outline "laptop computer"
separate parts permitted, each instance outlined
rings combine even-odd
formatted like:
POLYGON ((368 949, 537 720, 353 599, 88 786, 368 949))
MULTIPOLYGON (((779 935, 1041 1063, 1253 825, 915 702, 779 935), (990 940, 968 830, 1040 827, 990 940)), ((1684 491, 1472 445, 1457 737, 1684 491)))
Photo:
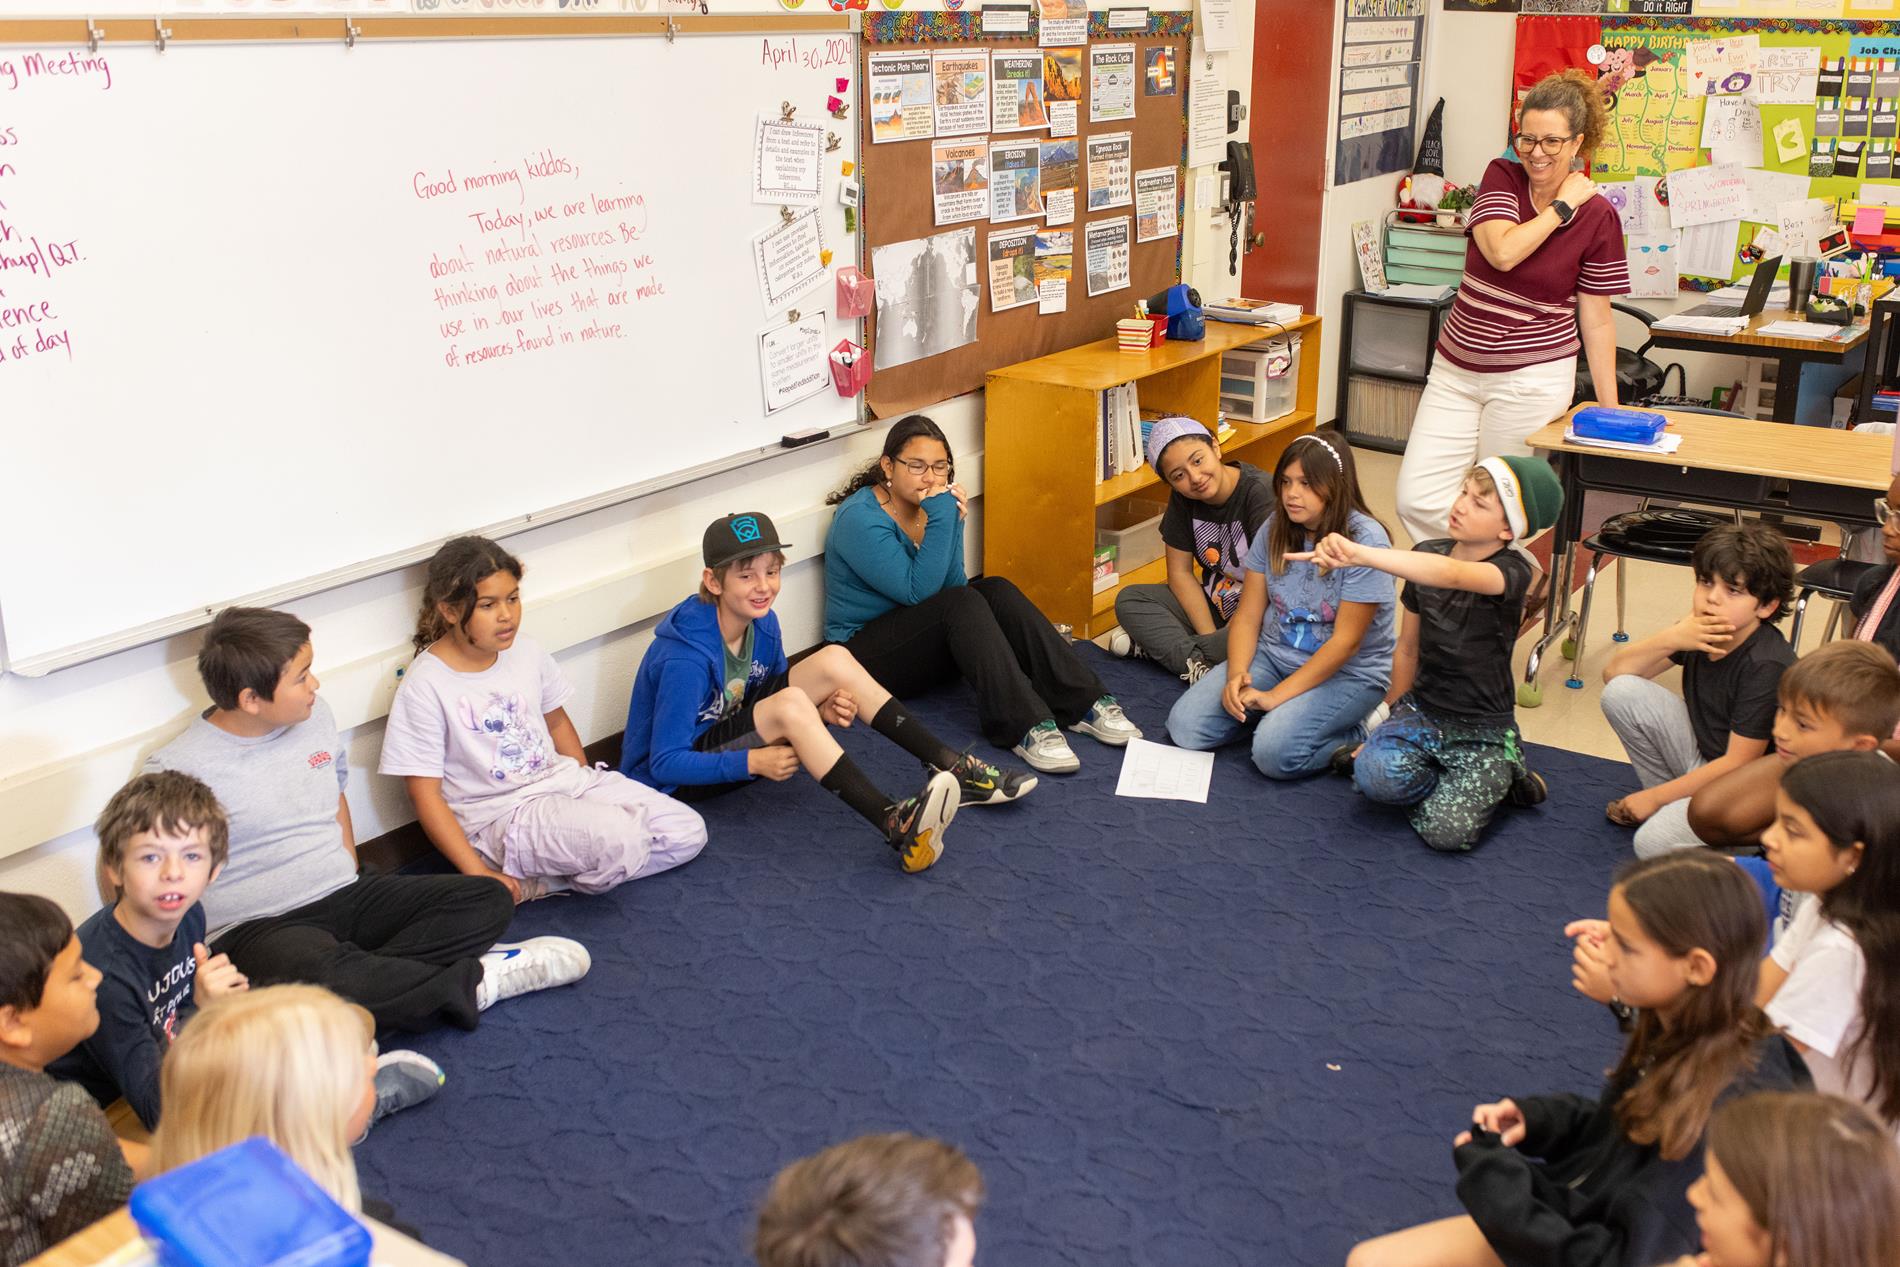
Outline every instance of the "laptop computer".
POLYGON ((1727 301, 1707 301, 1685 310, 1677 315, 1693 317, 1753 317, 1764 309, 1782 260, 1781 255, 1763 259, 1757 266, 1746 297, 1738 303, 1727 301))

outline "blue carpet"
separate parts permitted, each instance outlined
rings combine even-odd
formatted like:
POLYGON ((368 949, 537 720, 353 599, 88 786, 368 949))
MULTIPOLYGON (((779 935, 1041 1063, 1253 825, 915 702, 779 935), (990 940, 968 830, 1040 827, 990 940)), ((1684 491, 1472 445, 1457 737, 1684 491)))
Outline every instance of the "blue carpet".
MULTIPOLYGON (((746 789, 705 805, 712 843, 693 865, 598 898, 544 900, 519 913, 512 935, 569 934, 591 948, 594 970, 579 986, 513 1000, 486 1014, 477 1033, 434 1033, 413 1044, 442 1062, 450 1079, 437 1101, 381 1124, 358 1152, 365 1191, 387 1199, 435 1245, 479 1267, 742 1264, 759 1194, 782 1164, 856 1133, 906 1128, 956 1141, 981 1165, 990 1193, 977 1227, 984 1267, 1338 1264, 1359 1237, 1457 1211, 1448 1143, 1475 1103, 1507 1094, 1594 1089, 1617 1041, 1605 1012, 1569 991, 1565 919, 1600 912, 1609 874, 1630 848, 1601 807, 1630 786, 1627 766, 1533 747, 1553 794, 1539 811, 1509 811, 1474 855, 1443 856, 1423 848, 1398 815, 1366 804, 1340 779, 1271 786, 1235 747, 1219 755, 1208 806, 1114 798, 1120 754, 1076 736, 1083 772, 1044 784, 1021 805, 965 810, 949 833, 947 857, 924 876, 905 876, 861 822, 809 780, 746 789)), ((1177 680, 1084 648, 1151 738, 1161 739, 1177 680)), ((959 686, 919 701, 918 711, 953 744, 978 735, 969 692, 959 686)), ((887 786, 911 790, 916 766, 862 726, 845 742, 887 786)))

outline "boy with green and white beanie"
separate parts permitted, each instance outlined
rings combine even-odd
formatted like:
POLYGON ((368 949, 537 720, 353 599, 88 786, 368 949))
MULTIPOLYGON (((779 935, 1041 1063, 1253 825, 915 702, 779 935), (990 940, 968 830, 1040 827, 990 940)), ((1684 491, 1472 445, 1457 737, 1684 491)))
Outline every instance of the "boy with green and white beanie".
POLYGON ((1523 544, 1555 523, 1562 505, 1562 489, 1551 467, 1539 457, 1488 457, 1469 472, 1449 514, 1449 537, 1420 543, 1410 551, 1366 547, 1337 534, 1323 539, 1309 557, 1324 567, 1370 566, 1406 581, 1399 597, 1405 611, 1386 701, 1392 712, 1357 751, 1345 747, 1334 755, 1334 771, 1351 774, 1360 791, 1375 802, 1409 807, 1411 824, 1428 846, 1448 852, 1472 849, 1500 803, 1533 806, 1546 798, 1546 782, 1523 764, 1515 721, 1515 684, 1510 661, 1536 566, 1523 544))

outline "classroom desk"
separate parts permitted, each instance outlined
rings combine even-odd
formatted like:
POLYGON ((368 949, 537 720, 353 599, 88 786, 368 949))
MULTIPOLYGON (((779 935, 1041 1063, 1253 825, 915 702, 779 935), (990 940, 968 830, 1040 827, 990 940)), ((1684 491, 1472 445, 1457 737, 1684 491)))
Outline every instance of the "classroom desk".
MULTIPOLYGON (((152 1267, 156 1260, 145 1246, 128 1211, 122 1208, 26 1263, 23 1267, 152 1267)), ((367 1218, 364 1222, 374 1236, 371 1267, 467 1267, 461 1261, 442 1255, 367 1218)))
POLYGON ((1768 337, 1755 333, 1763 325, 1784 320, 1800 320, 1798 316, 1776 306, 1754 316, 1742 332, 1729 336, 1650 328, 1646 335, 1654 348, 1773 359, 1777 361, 1774 420, 1778 424, 1795 422, 1800 376, 1805 363, 1840 364, 1852 353, 1864 345, 1868 336, 1864 326, 1855 338, 1845 343, 1768 337))
POLYGON ((1573 622, 1570 585, 1584 513, 1584 493, 1595 490, 1708 506, 1816 519, 1851 526, 1877 526, 1872 505, 1890 484, 1894 437, 1809 427, 1792 432, 1781 424, 1665 411, 1669 431, 1684 436, 1679 450, 1669 455, 1610 450, 1565 442, 1569 413, 1527 438, 1530 447, 1553 456, 1564 491, 1564 505, 1552 538, 1553 579, 1547 602, 1544 633, 1531 651, 1518 703, 1532 708, 1542 701, 1537 676, 1544 650, 1573 622))

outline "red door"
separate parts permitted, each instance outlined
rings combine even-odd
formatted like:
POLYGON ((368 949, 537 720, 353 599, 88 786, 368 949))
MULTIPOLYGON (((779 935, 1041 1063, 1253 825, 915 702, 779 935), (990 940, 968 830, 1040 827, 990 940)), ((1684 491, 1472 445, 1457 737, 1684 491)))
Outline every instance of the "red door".
MULTIPOLYGON (((1331 76, 1337 4, 1303 0, 1255 0, 1252 88, 1248 122, 1260 195, 1254 214, 1267 243, 1242 256, 1241 292, 1248 297, 1298 302, 1308 313, 1316 309, 1326 148, 1329 137, 1331 76)), ((1218 245, 1221 276, 1226 277, 1226 260, 1218 245)))

